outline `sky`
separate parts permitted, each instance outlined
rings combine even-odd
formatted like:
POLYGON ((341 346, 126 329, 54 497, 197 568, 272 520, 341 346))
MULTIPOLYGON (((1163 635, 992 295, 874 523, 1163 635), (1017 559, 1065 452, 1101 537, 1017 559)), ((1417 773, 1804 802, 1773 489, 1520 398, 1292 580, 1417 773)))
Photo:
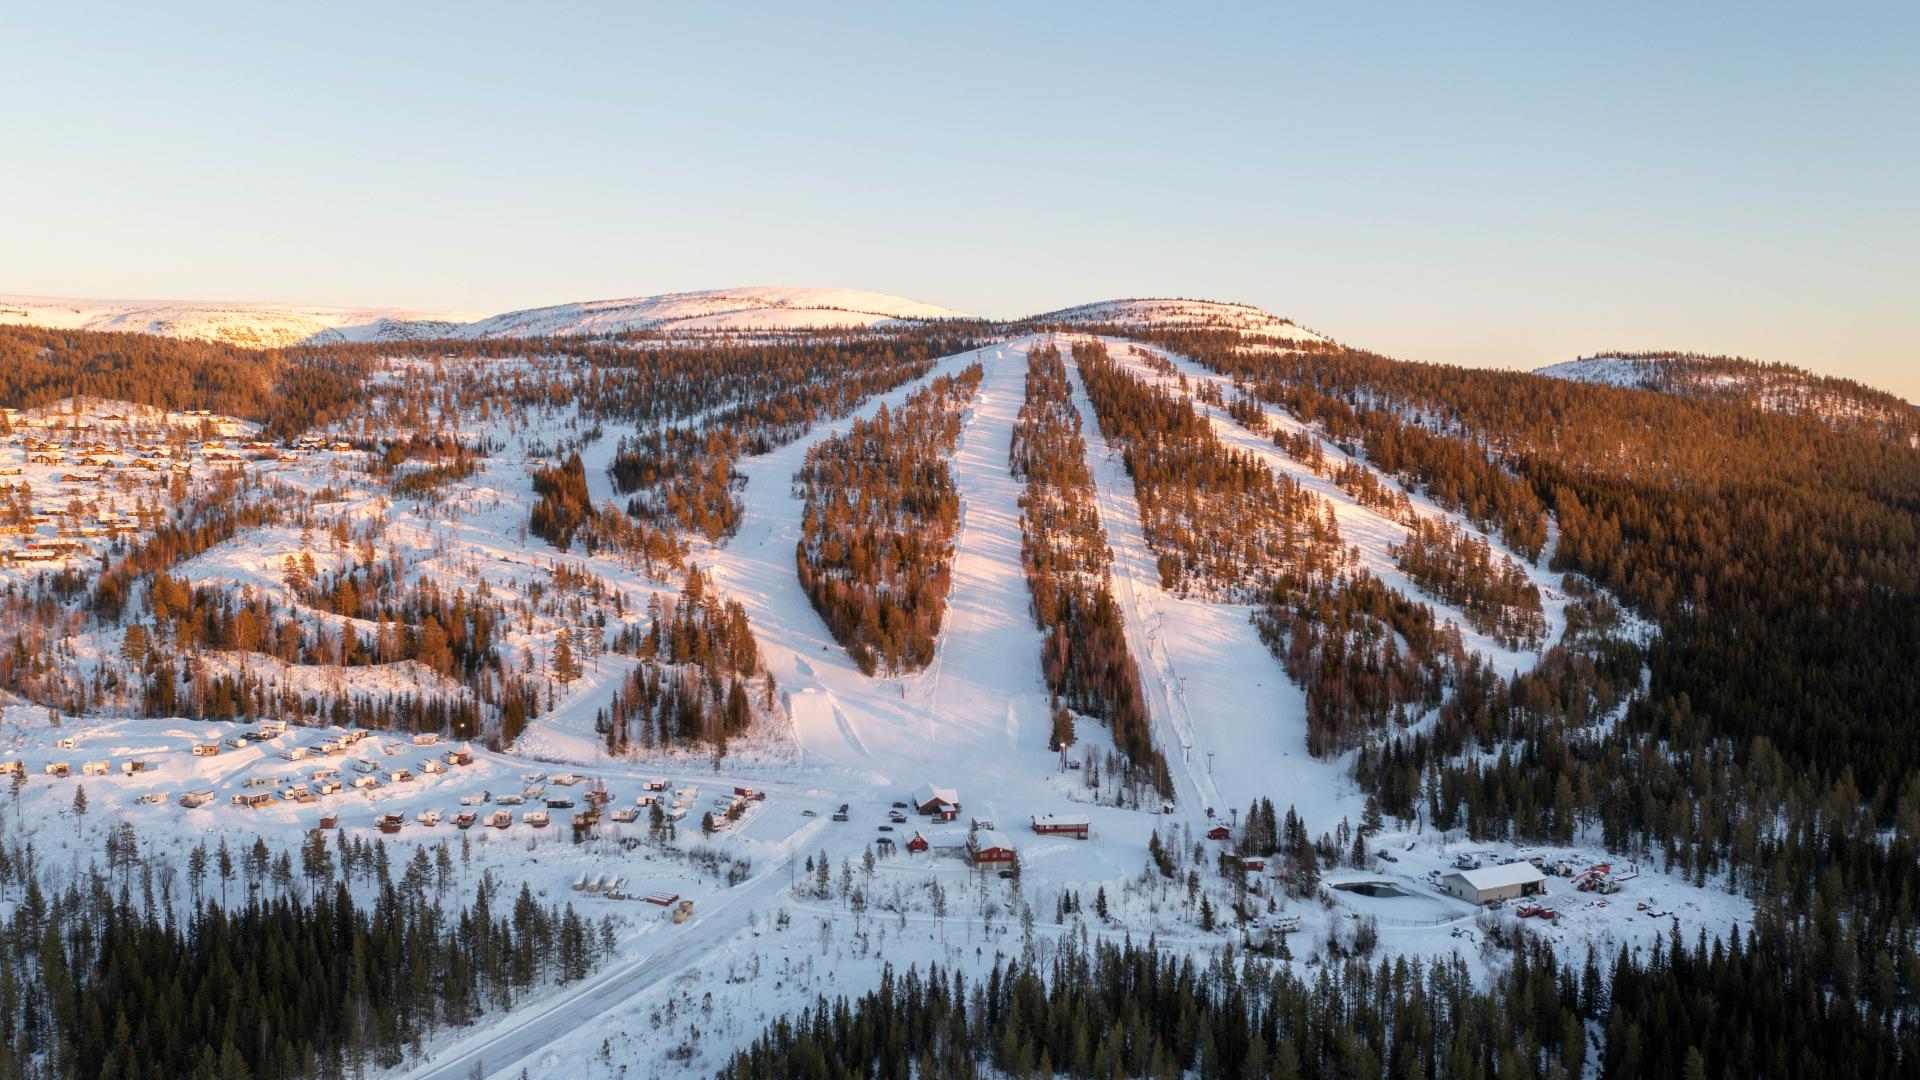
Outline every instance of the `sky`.
POLYGON ((825 285, 886 291, 990 316, 1017 316, 1114 296, 1189 296, 1250 302, 1346 341, 1406 359, 1527 368, 1609 350, 1671 349, 1742 355, 1859 379, 1920 401, 1920 4, 1463 5, 787 4, 1 5, 0 292, 96 298, 233 299, 494 312, 549 303, 754 284, 825 285))

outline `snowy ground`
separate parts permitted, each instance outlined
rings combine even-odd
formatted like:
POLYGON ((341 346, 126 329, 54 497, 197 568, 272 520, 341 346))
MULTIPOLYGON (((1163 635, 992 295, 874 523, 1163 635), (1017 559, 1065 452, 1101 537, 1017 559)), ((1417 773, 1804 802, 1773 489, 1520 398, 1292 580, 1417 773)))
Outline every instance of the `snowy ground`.
MULTIPOLYGON (((817 993, 857 993, 875 983, 883 963, 989 965, 997 954, 1046 953, 1060 934, 1155 936, 1168 948, 1204 950, 1238 939, 1228 885, 1212 871, 1219 843, 1200 839, 1210 818, 1262 798, 1298 808, 1315 836, 1361 814, 1346 760, 1317 761, 1305 753, 1304 699, 1256 636, 1245 609, 1162 592, 1125 470, 1105 445, 1070 364, 1127 632, 1177 788, 1173 814, 1113 807, 1048 749, 1047 696, 1020 558, 1019 484, 1008 471, 1008 450, 1035 336, 941 360, 926 377, 865 402, 856 417, 897 405, 927 381, 979 361, 985 372, 951 465, 962 499, 950 606, 933 666, 895 678, 863 676, 814 612, 793 571, 802 509, 791 482, 809 446, 849 426, 843 417, 772 453, 742 461, 744 525, 730 542, 692 551, 720 591, 743 604, 778 692, 756 733, 718 765, 702 755, 611 761, 591 723, 632 661, 603 653, 506 754, 476 748, 474 764, 427 776, 420 767, 433 750, 379 735, 339 755, 288 760, 281 752, 320 744, 337 731, 302 727, 264 744, 193 758, 189 745, 232 736, 240 727, 169 719, 49 719, 44 708, 12 705, 0 721, 0 760, 24 760, 29 777, 5 830, 31 838, 45 863, 81 867, 102 859, 104 829, 124 817, 156 853, 180 861, 198 840, 293 845, 327 813, 351 834, 372 838, 377 814, 404 813, 408 824, 387 839, 399 867, 417 846, 450 845, 466 881, 484 871, 617 924, 620 955, 588 982, 543 994, 475 1028, 442 1033, 398 1075, 546 1077, 678 1076, 709 1072, 777 1015, 806 1006, 817 993), (645 843, 646 824, 606 824, 590 842, 571 843, 565 809, 542 831, 517 820, 507 831, 422 824, 421 813, 493 812, 498 798, 569 770, 602 782, 627 807, 650 778, 698 788, 687 824, 737 784, 769 792, 736 826, 708 839, 686 826, 671 845, 645 843), (350 781, 355 758, 412 769, 416 779, 248 811, 231 799, 336 768, 350 781), (972 817, 990 818, 1021 847, 1019 881, 975 873, 959 854, 972 817), (958 823, 889 822, 892 806, 922 782, 958 788, 963 807, 958 823), (676 926, 656 906, 570 889, 583 876, 626 876, 628 893, 668 891, 696 901, 693 920, 676 926), (1029 816, 1064 809, 1090 816, 1091 840, 1035 836, 1029 816), (1196 867, 1221 927, 1203 934, 1183 880, 1196 867), (1147 842, 1156 830, 1180 866, 1173 881, 1148 870, 1147 842), (744 879, 732 886, 688 857, 704 847, 735 863, 744 879), (805 863, 823 856, 832 864, 827 897, 817 896, 805 863), (187 790, 212 790, 213 804, 188 811, 176 799, 187 790), (121 761, 153 760, 155 771, 125 777, 121 761), (1077 898, 1082 912, 1054 921, 1063 894, 1077 898), (885 836, 901 853, 863 865, 885 836), (70 813, 78 785, 87 786, 89 814, 70 813), (903 851, 917 830, 933 845, 922 855, 903 851), (846 865, 865 909, 839 886, 846 865), (110 763, 107 776, 79 775, 95 759, 110 763), (73 778, 46 776, 54 761, 70 763, 73 778), (1110 920, 1093 916, 1098 892, 1106 893, 1110 920)), ((330 512, 382 530, 379 546, 417 577, 526 600, 528 614, 505 634, 509 656, 543 661, 566 605, 532 599, 561 558, 624 594, 635 617, 651 592, 680 588, 613 557, 558 553, 521 532, 532 498, 523 462, 581 434, 571 415, 536 413, 496 420, 488 433, 507 447, 444 501, 403 503, 319 460, 286 465, 281 479, 300 491, 337 488, 330 512)), ((1399 861, 1329 870, 1328 880, 1404 880, 1412 897, 1377 901, 1329 889, 1322 898, 1286 901, 1268 870, 1251 905, 1256 914, 1300 919, 1288 943, 1296 964, 1313 964, 1364 915, 1377 919, 1383 951, 1481 957, 1482 916, 1434 893, 1425 876, 1463 850, 1458 838, 1419 832, 1376 837, 1399 861)), ((1684 933, 1747 918, 1744 902, 1649 871, 1601 908, 1551 882, 1561 921, 1537 928, 1569 951, 1642 944, 1671 924, 1636 909, 1639 901, 1678 918, 1684 933)), ((1222 438, 1291 473, 1337 507, 1342 532, 1391 583, 1385 521, 1222 414, 1210 417, 1222 438)), ((280 560, 301 546, 297 530, 267 529, 211 550, 183 568, 189 579, 282 591, 280 560)), ((603 474, 618 432, 581 446, 595 500, 610 496, 603 474)), ((1082 719, 1077 755, 1090 762, 1111 746, 1097 721, 1082 719)), ((391 690, 419 676, 398 668, 347 673, 391 690)), ((1554 631, 1563 625, 1557 583, 1541 573, 1554 631)), ((1563 854, 1584 863, 1605 857, 1591 844, 1563 854)), ((1509 667, 1531 657, 1488 650, 1509 667)), ((1192 379, 1212 376, 1177 359, 1192 379)))

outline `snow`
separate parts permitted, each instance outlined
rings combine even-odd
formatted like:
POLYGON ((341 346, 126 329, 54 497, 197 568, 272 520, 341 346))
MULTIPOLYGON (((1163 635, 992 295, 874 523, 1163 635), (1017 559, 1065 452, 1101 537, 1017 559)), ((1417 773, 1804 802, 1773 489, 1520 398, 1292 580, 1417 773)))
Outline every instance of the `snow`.
POLYGON ((1032 321, 1044 324, 1098 324, 1136 327, 1233 329, 1245 334, 1303 342, 1326 342, 1331 340, 1251 305, 1214 301, 1178 299, 1126 299, 1103 301, 1060 310, 1033 317, 1032 321))
POLYGON ((1626 388, 1641 388, 1646 386, 1650 370, 1658 361, 1618 357, 1601 356, 1557 363, 1536 369, 1533 374, 1546 377, 1626 388))
POLYGON ((259 348, 352 341, 387 341, 446 336, 478 316, 467 313, 403 309, 351 308, 247 302, 83 300, 0 294, 0 323, 59 329, 131 332, 214 341, 259 348))
POLYGON ((845 289, 800 287, 747 287, 562 304, 483 316, 474 313, 402 309, 352 308, 249 302, 86 300, 0 294, 0 322, 56 329, 136 332, 262 348, 321 343, 390 341, 443 337, 485 338, 601 334, 660 329, 694 332, 745 332, 860 327, 971 316, 931 304, 875 292, 845 289))
POLYGON ((462 329, 462 336, 487 338, 582 334, 606 334, 637 330, 669 329, 676 331, 756 331, 881 325, 886 323, 969 317, 961 313, 918 301, 873 292, 828 288, 780 287, 747 287, 565 304, 505 313, 484 319, 462 329))
POLYGON ((1545 875, 1530 863, 1520 861, 1485 867, 1457 871, 1447 877, 1459 877, 1471 887, 1481 891, 1531 883, 1544 880, 1545 875))
MULTIPOLYGON (((371 838, 377 814, 405 814, 402 833, 384 838, 401 864, 420 846, 467 841, 473 858, 451 896, 468 893, 481 872, 617 923, 618 956, 586 982, 543 991, 474 1027, 439 1032, 394 1076, 566 1078, 710 1073, 777 1015, 809 1005, 816 994, 857 994, 877 983, 882 965, 956 965, 970 975, 1032 943, 1043 962, 1064 935, 1143 941, 1194 954, 1241 941, 1207 827, 1259 797, 1299 809, 1313 835, 1359 819, 1364 798, 1348 775, 1351 759, 1316 760, 1307 754, 1304 698, 1255 634, 1246 608, 1161 591, 1130 479, 1103 441, 1074 366, 1068 368, 1113 561, 1113 587, 1175 788, 1174 811, 1120 807, 1049 750, 1049 702, 1020 554, 1020 483, 1007 466, 1031 348, 1068 335, 1028 335, 936 362, 930 372, 767 454, 741 460, 743 527, 725 544, 694 543, 691 557, 724 596, 742 603, 779 693, 720 763, 698 752, 609 759, 592 722, 633 661, 603 652, 507 753, 475 748, 475 763, 433 775, 418 770, 430 750, 380 732, 343 754, 284 760, 282 750, 317 747, 339 731, 307 726, 215 757, 191 757, 191 745, 234 736, 243 725, 114 715, 48 720, 46 709, 16 704, 0 710, 0 760, 25 760, 29 775, 12 828, 32 827, 43 865, 85 867, 112 821, 132 821, 148 849, 179 864, 199 839, 294 846, 325 812, 352 834, 371 838), (933 665, 909 676, 867 677, 835 642, 799 586, 793 564, 802 511, 791 481, 809 447, 975 361, 985 370, 950 464, 961 499, 950 602, 933 665), (712 796, 746 785, 769 795, 712 838, 684 826, 673 844, 637 843, 646 827, 605 823, 596 839, 572 845, 564 817, 546 830, 421 825, 422 812, 459 813, 465 799, 520 792, 546 760, 605 783, 624 807, 655 777, 712 796), (888 817, 918 784, 950 788, 970 816, 1012 825, 1022 873, 1016 882, 967 865, 967 824, 888 817), (271 791, 358 758, 417 771, 417 779, 248 811, 230 803, 256 777, 271 791), (656 906, 570 890, 580 875, 625 875, 628 893, 671 892, 696 902, 692 919, 676 926, 656 906), (803 862, 824 852, 837 868, 851 864, 867 904, 814 895, 803 862), (1203 933, 1183 884, 1195 867, 1223 926, 1203 933), (109 776, 51 780, 45 764, 108 759, 109 776), (1026 833, 1024 822, 1087 821, 1091 840, 1026 833), (1154 833, 1181 863, 1174 879, 1147 868, 1154 833), (744 865, 733 885, 695 861, 703 850, 744 865), (1054 922, 1055 903, 1071 889, 1086 913, 1054 922), (64 813, 81 781, 94 807, 83 820, 64 813), (157 762, 156 772, 122 776, 116 766, 134 755, 157 762), (178 794, 212 789, 214 804, 187 811, 178 794), (945 918, 934 913, 933 886, 949 898, 945 918), (1090 914, 1102 890, 1112 918, 1090 914), (931 850, 904 851, 917 830, 931 850)), ((299 492, 335 491, 315 512, 360 528, 381 521, 380 555, 404 565, 406 578, 525 602, 562 560, 626 594, 628 620, 642 619, 647 595, 680 589, 610 555, 561 554, 521 531, 533 499, 524 462, 582 434, 572 413, 536 410, 462 422, 461 437, 497 447, 478 472, 432 504, 393 499, 349 451, 248 465, 299 492)), ((1376 918, 1386 955, 1467 955, 1481 977, 1499 961, 1476 947, 1483 914, 1439 892, 1434 879, 1470 844, 1417 827, 1369 841, 1397 858, 1329 872, 1327 881, 1390 881, 1407 896, 1368 897, 1329 888, 1306 900, 1284 899, 1271 866, 1253 914, 1300 920, 1288 943, 1303 970, 1362 917, 1376 918)), ((1752 913, 1743 899, 1649 868, 1601 908, 1557 878, 1546 884, 1563 917, 1551 927, 1529 922, 1571 957, 1595 945, 1644 944, 1676 922, 1716 931, 1752 913), (1635 909, 1657 895, 1659 918, 1635 909)), ((186 579, 264 593, 290 605, 280 562, 302 547, 296 529, 255 529, 182 565, 186 579)), ((334 681, 366 693, 427 692, 436 678, 416 666, 286 670, 257 655, 207 655, 215 670, 244 664, 310 690, 334 681)), ((735 320, 733 326, 873 302, 807 292, 673 306, 675 320, 735 320)), ((1385 546, 1400 528, 1316 477, 1295 474, 1335 506, 1343 534, 1386 577, 1385 546)), ((540 664, 563 618, 533 602, 500 632, 508 665, 540 664)), ((1215 432, 1279 470, 1297 469, 1269 441, 1208 410, 1215 432)), ((76 637, 71 662, 88 673, 117 654, 115 634, 76 637)), ((608 496, 604 468, 620 431, 581 446, 595 500, 608 496)), ((1100 723, 1081 717, 1074 754, 1090 764, 1112 749, 1100 723)), ((633 313, 561 314, 545 325, 605 332, 633 313)), ((1608 858, 1590 835, 1551 856, 1589 864, 1608 858)), ((316 526, 314 552, 322 573, 344 561, 316 526)), ((1109 349, 1138 372, 1148 367, 1116 342, 1109 349)), ((1507 669, 1533 660, 1488 648, 1507 669)), ((1176 356, 1189 381, 1214 376, 1176 356)), ((910 307, 875 318, 938 317, 910 307)), ((1563 625, 1548 591, 1553 635, 1563 625)), ((1414 496, 1418 513, 1445 512, 1414 496)), ((1500 860, 1527 853, 1497 845, 1500 860)))
MULTIPOLYGON (((1461 514, 1443 508, 1428 497, 1408 489, 1397 477, 1374 470, 1382 484, 1407 496, 1416 515, 1452 522, 1473 537, 1484 539, 1496 554, 1509 556, 1525 571, 1540 594, 1548 629, 1538 650, 1511 649, 1495 638, 1472 628, 1463 611, 1425 592, 1399 568, 1389 547, 1407 539, 1407 527, 1383 511, 1365 504, 1330 477, 1320 475, 1276 446, 1269 436, 1252 432, 1219 408, 1196 400, 1195 404, 1224 444, 1260 459, 1278 475, 1288 476, 1334 509, 1342 541, 1359 553, 1361 564, 1385 584, 1432 607, 1437 618, 1460 626, 1465 647, 1486 657, 1495 670, 1506 676, 1530 669, 1564 632, 1569 597, 1562 587, 1559 575, 1548 570, 1552 553, 1549 548, 1535 561, 1506 548, 1498 536, 1481 529, 1461 514)), ((1233 396, 1233 381, 1173 352, 1153 347, 1108 340, 1109 353, 1135 375, 1176 393, 1180 391, 1176 379, 1157 373, 1144 359, 1150 355, 1170 363, 1192 388, 1210 382, 1230 401, 1233 396)), ((1350 462, 1365 465, 1364 459, 1350 455, 1281 408, 1261 404, 1270 429, 1314 435, 1332 468, 1350 462)))

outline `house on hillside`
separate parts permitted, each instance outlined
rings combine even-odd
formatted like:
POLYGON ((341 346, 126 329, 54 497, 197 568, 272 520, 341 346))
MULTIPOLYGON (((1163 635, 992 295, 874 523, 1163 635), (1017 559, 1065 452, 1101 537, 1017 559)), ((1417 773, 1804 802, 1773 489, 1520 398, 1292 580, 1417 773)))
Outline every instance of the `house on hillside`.
POLYGON ((913 793, 912 800, 914 807, 920 812, 942 821, 952 821, 956 819, 961 808, 957 790, 952 788, 936 787, 931 784, 924 784, 913 793))
POLYGON ((1032 816, 1032 825, 1034 832, 1043 835, 1064 835, 1083 840, 1088 839, 1090 832, 1090 820, 1087 816, 1078 814, 1045 814, 1032 816))
POLYGON ((906 848, 910 853, 923 853, 929 849, 929 842, 922 833, 916 831, 912 838, 907 841, 906 848))
POLYGON ((1440 886, 1447 893, 1476 904, 1483 904, 1525 896, 1537 895, 1544 892, 1545 873, 1528 862, 1514 862, 1489 867, 1460 870, 1446 874, 1440 880, 1440 886))
POLYGON ((1010 839, 996 830, 979 830, 970 834, 967 843, 969 855, 974 865, 1009 864, 1016 858, 1016 851, 1010 839))

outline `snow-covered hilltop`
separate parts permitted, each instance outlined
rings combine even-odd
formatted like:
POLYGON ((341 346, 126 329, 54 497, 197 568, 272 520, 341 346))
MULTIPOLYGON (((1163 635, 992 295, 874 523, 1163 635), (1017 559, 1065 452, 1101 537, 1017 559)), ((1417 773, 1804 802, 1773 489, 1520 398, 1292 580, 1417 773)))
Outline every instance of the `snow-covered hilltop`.
POLYGON ((971 317, 966 314, 927 303, 875 292, 827 288, 785 287, 746 287, 564 304, 504 313, 463 327, 462 336, 493 338, 615 333, 638 330, 755 331, 847 327, 971 317))
POLYGON ((1307 342, 1324 342, 1330 339, 1301 327, 1291 320, 1279 317, 1251 305, 1207 300, 1156 298, 1135 298, 1103 301, 1059 310, 1034 317, 1033 321, 1048 324, 1100 325, 1130 327, 1180 327, 1234 329, 1244 333, 1307 342))
POLYGON ((59 329, 129 332, 214 341, 252 348, 271 348, 306 343, 407 340, 451 335, 477 317, 473 314, 402 309, 350 308, 246 302, 217 302, 66 299, 0 294, 0 323, 59 329))
MULTIPOLYGON (((215 341, 256 349, 325 343, 452 338, 506 338, 612 334, 651 330, 721 334, 884 326, 977 316, 925 302, 872 291, 813 287, 755 286, 567 303, 481 316, 474 313, 239 302, 87 300, 0 294, 0 323, 48 328, 132 332, 215 341)), ((1327 342, 1328 338, 1251 305, 1194 299, 1119 299, 1082 305, 1031 317, 1033 323, 1091 326, 1226 328, 1261 337, 1304 342, 1327 342)))
POLYGON ((1784 364, 1767 364, 1739 358, 1680 353, 1601 354, 1538 368, 1533 374, 1564 380, 1702 398, 1743 402, 1757 409, 1811 416, 1836 425, 1875 427, 1891 438, 1912 443, 1920 439, 1920 409, 1896 396, 1854 381, 1821 375, 1784 364))
POLYGON ((970 317, 935 305, 875 292, 829 288, 751 287, 572 303, 513 311, 485 317, 473 313, 388 309, 362 309, 264 303, 83 300, 0 294, 0 322, 48 328, 132 332, 215 341, 253 348, 344 342, 408 340, 427 338, 492 338, 611 334, 637 330, 669 329, 696 332, 733 332, 839 328, 970 317))

